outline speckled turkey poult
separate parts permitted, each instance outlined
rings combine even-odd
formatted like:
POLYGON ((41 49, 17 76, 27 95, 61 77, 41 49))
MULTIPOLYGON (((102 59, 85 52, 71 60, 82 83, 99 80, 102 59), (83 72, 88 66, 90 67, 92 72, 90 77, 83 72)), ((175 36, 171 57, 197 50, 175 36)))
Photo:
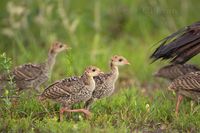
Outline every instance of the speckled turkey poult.
POLYGON ((118 65, 119 66, 125 65, 130 63, 124 57, 115 55, 115 56, 112 57, 111 60, 110 66, 111 70, 109 73, 101 74, 99 76, 95 76, 94 78, 96 85, 96 86, 91 98, 85 103, 85 108, 89 109, 91 105, 94 101, 96 99, 100 99, 109 96, 114 92, 115 86, 115 82, 117 81, 119 73, 118 69, 118 65))
POLYGON ((171 81, 179 77, 180 76, 184 75, 188 73, 193 72, 200 71, 200 68, 198 66, 190 64, 170 64, 172 65, 168 65, 161 68, 156 72, 154 74, 155 77, 161 77, 167 79, 171 81))
POLYGON ((39 64, 25 64, 21 66, 13 68, 15 69, 10 72, 12 73, 1 75, 0 82, 1 80, 0 87, 1 91, 3 87, 6 83, 6 82, 10 81, 10 76, 13 77, 13 82, 15 82, 16 86, 16 87, 19 91, 22 90, 30 88, 34 88, 35 90, 39 92, 39 86, 49 79, 49 77, 55 63, 57 54, 69 48, 68 46, 59 42, 54 42, 56 43, 53 43, 49 51, 48 58, 46 62, 39 64))
POLYGON ((200 73, 199 71, 197 72, 192 72, 183 76, 181 76, 173 81, 168 88, 170 90, 172 90, 176 92, 177 96, 176 111, 176 116, 178 113, 179 107, 181 100, 182 102, 183 96, 184 96, 192 99, 197 101, 200 100, 200 73))
POLYGON ((63 118, 63 113, 66 112, 82 112, 86 114, 86 116, 90 116, 90 112, 88 110, 84 109, 76 109, 72 110, 71 107, 73 104, 81 102, 84 102, 90 99, 95 88, 95 82, 93 78, 95 76, 96 76, 101 73, 100 69, 96 67, 92 66, 91 66, 87 68, 86 69, 84 73, 81 77, 73 77, 64 79, 56 82, 46 88, 39 98, 40 100, 51 99, 62 104, 62 108, 60 110, 60 119, 62 122, 63 118))

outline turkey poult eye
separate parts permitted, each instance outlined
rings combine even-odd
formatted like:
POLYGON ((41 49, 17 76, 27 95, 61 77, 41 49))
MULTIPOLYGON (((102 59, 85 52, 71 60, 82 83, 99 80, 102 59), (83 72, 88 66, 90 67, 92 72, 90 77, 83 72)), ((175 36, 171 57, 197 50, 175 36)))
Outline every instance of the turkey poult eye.
POLYGON ((58 46, 61 48, 64 46, 62 45, 58 46))
POLYGON ((92 69, 93 72, 95 72, 95 69, 92 69))
POLYGON ((123 61, 121 60, 123 59, 119 59, 119 62, 123 61))

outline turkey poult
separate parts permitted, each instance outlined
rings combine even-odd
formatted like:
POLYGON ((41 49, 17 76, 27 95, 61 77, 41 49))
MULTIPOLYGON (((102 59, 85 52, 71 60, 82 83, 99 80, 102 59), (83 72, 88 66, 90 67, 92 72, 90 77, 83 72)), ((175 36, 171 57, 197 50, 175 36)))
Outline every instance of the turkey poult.
POLYGON ((88 110, 84 109, 73 109, 72 111, 71 107, 73 104, 81 102, 84 102, 90 99, 95 88, 95 82, 93 78, 93 77, 98 75, 101 73, 102 73, 99 68, 92 66, 85 68, 84 74, 80 77, 72 77, 61 80, 54 83, 45 89, 43 93, 39 96, 39 100, 51 99, 62 104, 62 106, 60 110, 60 121, 64 120, 63 119, 63 113, 66 112, 83 112, 86 116, 90 116, 90 112, 88 110))
POLYGON ((16 86, 16 87, 18 90, 19 91, 30 88, 34 88, 37 92, 39 92, 39 88, 41 84, 48 80, 49 77, 55 63, 57 54, 65 50, 70 49, 67 45, 59 42, 54 42, 51 47, 48 54, 48 58, 46 61, 46 62, 39 64, 25 64, 21 66, 14 68, 15 69, 10 72, 12 73, 1 75, 0 78, 0 89, 2 89, 5 84, 10 80, 10 77, 13 77, 12 81, 15 82, 16 86))
POLYGON ((94 77, 94 78, 96 85, 96 86, 91 98, 85 103, 85 108, 88 109, 90 108, 90 106, 94 101, 94 100, 103 98, 111 95, 114 91, 115 87, 115 83, 118 78, 119 73, 118 68, 118 66, 127 65, 125 64, 130 64, 127 59, 121 56, 118 56, 116 55, 112 57, 111 60, 110 66, 111 70, 109 73, 101 74, 97 76, 94 77))
POLYGON ((161 68, 156 72, 153 74, 155 77, 159 77, 172 81, 180 76, 187 74, 191 72, 193 72, 200 71, 200 68, 198 66, 190 64, 170 64, 172 65, 168 65, 161 68))
POLYGON ((173 81, 168 88, 170 90, 172 90, 176 92, 177 96, 176 110, 175 112, 177 116, 178 114, 179 106, 183 98, 183 96, 190 98, 196 101, 199 101, 200 99, 200 72, 192 72, 183 76, 181 76, 173 81))

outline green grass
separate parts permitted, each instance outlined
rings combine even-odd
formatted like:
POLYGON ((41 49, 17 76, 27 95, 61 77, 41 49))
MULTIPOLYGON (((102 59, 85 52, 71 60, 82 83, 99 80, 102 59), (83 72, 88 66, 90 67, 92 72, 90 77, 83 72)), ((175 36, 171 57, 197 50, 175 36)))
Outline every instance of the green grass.
POLYGON ((125 89, 120 91, 112 96, 112 97, 97 101, 93 106, 91 110, 93 114, 89 120, 85 119, 82 115, 78 113, 74 114, 69 118, 62 122, 58 122, 59 105, 48 101, 44 103, 40 103, 33 97, 28 99, 25 93, 16 103, 9 107, 3 102, 1 102, 2 107, 0 111, 2 116, 0 119, 1 124, 0 127, 1 131, 8 132, 6 131, 21 132, 19 131, 28 132, 95 132, 117 132, 144 131, 155 131, 159 129, 167 132, 182 131, 186 132, 189 131, 198 131, 200 123, 200 114, 197 112, 200 111, 200 106, 198 105, 193 109, 197 111, 191 110, 189 102, 185 100, 181 105, 179 117, 177 119, 174 113, 175 101, 175 96, 164 92, 160 90, 157 90, 153 98, 143 95, 138 89, 134 87, 130 89, 125 89))
MULTIPOLYGON (((196 0, 187 1, 161 0, 122 0, 95 0, 84 1, 78 0, 59 1, 47 0, 42 1, 38 0, 31 1, 11 0, 2 0, 0 4, 0 53, 6 53, 7 57, 11 58, 12 67, 29 62, 39 63, 46 59, 48 50, 52 42, 56 40, 67 43, 72 47, 71 51, 62 53, 58 55, 56 64, 51 79, 47 82, 49 84, 56 80, 73 75, 80 75, 87 65, 95 65, 99 67, 104 71, 109 71, 109 60, 111 56, 116 54, 125 56, 132 65, 120 67, 120 76, 117 85, 115 94, 108 98, 96 102, 92 108, 93 116, 90 121, 85 119, 79 114, 73 114, 71 119, 68 119, 63 122, 57 122, 59 105, 50 101, 42 103, 38 102, 34 95, 30 96, 29 92, 24 92, 14 105, 13 99, 5 98, 0 100, 0 131, 3 132, 121 132, 125 132, 140 131, 138 132, 150 131, 154 132, 162 129, 168 132, 198 132, 200 121, 199 104, 195 105, 193 109, 190 108, 190 100, 186 100, 181 104, 179 118, 175 117, 174 113, 176 97, 165 89, 168 85, 166 81, 153 78, 152 73, 168 62, 156 62, 152 64, 148 57, 155 48, 154 44, 166 36, 180 28, 199 20, 200 1, 196 0)), ((9 63, 2 63, 6 59, 1 57, 0 60, 1 66, 0 71, 4 73, 11 64, 9 63)), ((197 55, 191 62, 199 64, 200 59, 197 55)), ((8 86, 8 92, 12 92, 8 86)), ((83 105, 77 105, 74 107, 80 107, 83 105)), ((5 61, 10 63, 10 60, 5 61)))

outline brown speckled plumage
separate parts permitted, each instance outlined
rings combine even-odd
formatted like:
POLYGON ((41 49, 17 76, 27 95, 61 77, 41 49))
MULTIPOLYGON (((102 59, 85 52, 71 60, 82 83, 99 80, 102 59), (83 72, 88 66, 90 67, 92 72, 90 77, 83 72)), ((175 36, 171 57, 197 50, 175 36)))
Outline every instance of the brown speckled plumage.
POLYGON ((200 99, 200 73, 199 71, 197 72, 192 72, 183 76, 181 76, 176 79, 172 82, 168 88, 171 90, 175 91, 178 97, 176 108, 176 114, 178 114, 179 105, 181 101, 183 96, 190 98, 197 101, 200 99))
POLYGON ((96 85, 96 86, 91 98, 85 104, 85 108, 89 109, 89 108, 95 99, 100 99, 109 96, 114 92, 115 88, 115 82, 117 81, 119 73, 118 68, 118 66, 128 64, 130 63, 124 57, 120 56, 113 56, 111 60, 111 65, 110 63, 111 70, 110 72, 103 74, 98 75, 100 76, 95 76, 94 78, 96 85))
MULTIPOLYGON (((48 58, 46 62, 39 64, 30 64, 32 63, 22 65, 18 67, 16 67, 10 72, 12 73, 2 75, 1 78, 2 83, 8 82, 10 80, 9 75, 13 77, 13 82, 15 82, 16 86, 16 87, 18 90, 22 90, 30 88, 34 88, 35 90, 39 91, 39 86, 48 80, 49 77, 55 63, 56 57, 58 53, 68 48, 67 45, 65 45, 59 42, 55 42, 52 46, 49 52, 48 58)), ((2 86, 3 88, 3 85, 2 86)))
POLYGON ((154 72, 154 76, 159 77, 161 77, 172 81, 173 80, 179 77, 180 76, 184 75, 188 73, 193 72, 200 71, 200 68, 198 66, 190 64, 170 64, 172 65, 168 65, 161 68, 155 73, 154 72))
MULTIPOLYGON (((96 67, 91 66, 87 68, 84 73, 81 77, 73 77, 65 79, 58 81, 46 88, 39 98, 41 100, 47 99, 51 99, 62 104, 61 112, 60 116, 62 121, 62 114, 66 111, 73 112, 73 110, 70 110, 70 109, 73 104, 86 101, 91 98, 93 92, 95 88, 95 82, 93 78, 93 76, 97 76, 100 72, 100 71, 101 70, 96 67)), ((80 112, 84 112, 84 113, 86 112, 82 111, 80 112)))
POLYGON ((93 79, 88 79, 91 77, 86 77, 88 76, 84 74, 83 76, 79 77, 73 77, 64 79, 53 84, 46 88, 42 94, 41 97, 51 99, 63 104, 63 106, 66 106, 70 108, 73 104, 83 101, 88 100, 91 96, 95 86, 95 84, 93 81, 93 79))
POLYGON ((198 100, 200 97, 200 72, 193 72, 188 74, 187 74, 176 79, 170 84, 169 89, 171 89, 177 92, 177 93, 190 98, 194 100, 198 100))

